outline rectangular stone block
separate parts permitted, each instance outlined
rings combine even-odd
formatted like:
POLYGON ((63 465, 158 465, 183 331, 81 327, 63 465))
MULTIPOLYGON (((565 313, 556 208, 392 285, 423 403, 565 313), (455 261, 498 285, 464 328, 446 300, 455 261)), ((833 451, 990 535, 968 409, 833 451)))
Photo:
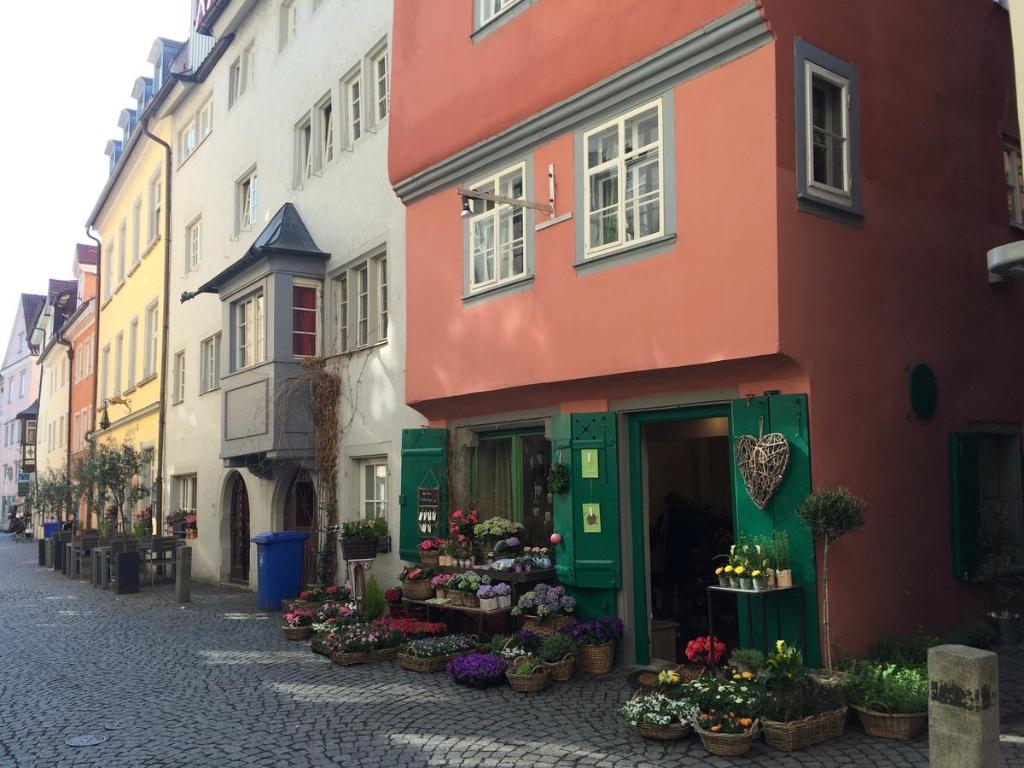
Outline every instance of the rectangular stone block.
POLYGON ((999 768, 999 715, 998 658, 996 654, 964 646, 944 645, 930 649, 928 655, 929 701, 929 754, 931 768, 999 768))
POLYGON ((176 555, 177 561, 175 569, 175 601, 181 603, 190 602, 192 549, 188 546, 178 548, 176 555))

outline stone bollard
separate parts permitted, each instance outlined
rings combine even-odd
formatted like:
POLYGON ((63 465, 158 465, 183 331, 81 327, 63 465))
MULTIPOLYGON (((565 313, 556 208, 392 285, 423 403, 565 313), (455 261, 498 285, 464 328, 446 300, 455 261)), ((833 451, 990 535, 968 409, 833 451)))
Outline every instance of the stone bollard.
POLYGON ((174 589, 175 601, 181 603, 190 602, 191 580, 191 571, 192 549, 188 546, 183 546, 178 549, 177 556, 177 562, 175 570, 175 587, 174 589))
POLYGON ((994 653, 958 645, 941 645, 928 650, 929 702, 929 751, 931 768, 999 768, 999 719, 998 656, 994 653))

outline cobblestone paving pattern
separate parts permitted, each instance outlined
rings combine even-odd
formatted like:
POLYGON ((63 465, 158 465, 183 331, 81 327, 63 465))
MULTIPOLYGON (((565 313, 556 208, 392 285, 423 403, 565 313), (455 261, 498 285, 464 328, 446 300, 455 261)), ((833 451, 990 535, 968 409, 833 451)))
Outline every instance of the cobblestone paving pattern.
MULTIPOLYGON (((595 766, 614 768, 654 766, 736 766, 794 768, 817 766, 866 766, 896 768, 927 765, 927 739, 905 744, 869 739, 852 723, 842 739, 792 754, 771 751, 760 741, 745 759, 710 758, 695 738, 672 744, 644 741, 614 714, 631 692, 624 672, 602 677, 580 677, 535 696, 522 696, 505 687, 482 692, 454 686, 442 675, 420 675, 399 669, 397 662, 342 668, 281 637, 278 615, 259 612, 253 594, 195 584, 191 605, 173 604, 170 586, 144 587, 141 594, 119 597, 36 566, 36 544, 16 544, 0 534, 0 766, 88 766, 121 767, 214 766, 218 768, 344 766, 403 768, 410 766, 595 766), (66 736, 106 734, 105 744, 75 749, 64 745, 66 736), (133 726, 109 732, 104 724, 130 718, 133 726)), ((1024 649, 1003 653, 1004 765, 1024 768, 1024 649)))

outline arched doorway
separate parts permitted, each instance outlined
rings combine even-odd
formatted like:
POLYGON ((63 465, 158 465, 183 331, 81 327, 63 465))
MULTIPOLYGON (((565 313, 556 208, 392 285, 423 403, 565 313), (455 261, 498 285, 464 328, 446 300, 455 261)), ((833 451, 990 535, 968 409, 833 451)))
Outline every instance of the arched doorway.
POLYGON ((250 544, 249 537, 249 503, 247 491, 242 477, 236 474, 233 480, 231 491, 230 522, 230 580, 248 584, 249 578, 250 544))
POLYGON ((285 530, 307 532, 309 536, 306 541, 303 562, 302 584, 312 584, 319 581, 317 557, 318 534, 317 495, 315 486, 308 472, 301 468, 296 473, 289 486, 285 502, 283 526, 285 530))

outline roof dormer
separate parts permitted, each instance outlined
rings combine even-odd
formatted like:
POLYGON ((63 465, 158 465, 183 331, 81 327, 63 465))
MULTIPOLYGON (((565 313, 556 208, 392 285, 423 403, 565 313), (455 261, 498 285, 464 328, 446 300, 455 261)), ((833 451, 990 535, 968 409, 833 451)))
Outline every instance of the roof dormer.
POLYGON ((122 141, 118 140, 108 140, 105 151, 105 153, 109 158, 109 169, 112 173, 120 157, 123 147, 122 141))
POLYGON ((153 65, 154 71, 152 82, 153 93, 159 92, 171 71, 171 65, 175 57, 184 45, 184 43, 160 37, 154 41, 149 57, 149 63, 153 65))
POLYGON ((138 111, 126 108, 122 110, 118 122, 118 124, 122 131, 122 143, 126 145, 132 132, 137 122, 138 111))
POLYGON ((152 78, 142 76, 136 79, 132 92, 132 96, 136 102, 136 110, 139 115, 143 113, 153 94, 153 82, 152 78))

